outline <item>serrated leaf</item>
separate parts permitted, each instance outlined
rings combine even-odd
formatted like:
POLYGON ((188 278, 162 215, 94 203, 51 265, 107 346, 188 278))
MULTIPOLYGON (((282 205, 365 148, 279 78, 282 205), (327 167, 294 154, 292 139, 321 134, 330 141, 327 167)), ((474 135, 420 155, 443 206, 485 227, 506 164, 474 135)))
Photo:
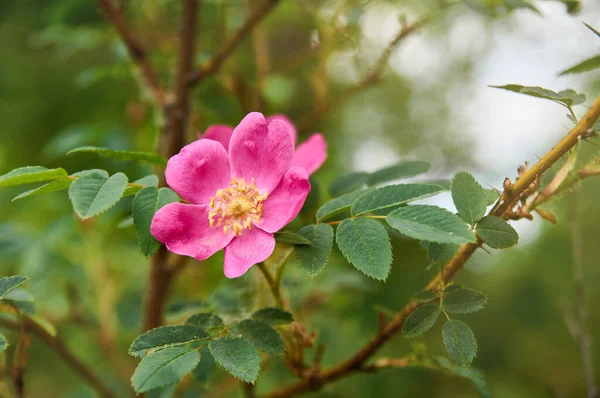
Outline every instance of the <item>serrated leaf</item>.
POLYGON ((209 342, 209 349, 215 361, 232 375, 237 378, 245 382, 254 383, 259 374, 260 368, 260 357, 258 351, 249 343, 242 339, 238 338, 225 337, 221 339, 209 342))
POLYGON ((363 172, 355 172, 343 176, 338 179, 332 183, 329 187, 329 191, 330 195, 334 197, 354 191, 365 187, 367 179, 369 178, 369 173, 363 172))
POLYGON ((449 355, 457 364, 463 367, 468 367, 476 356, 477 350, 477 342, 472 330, 464 323, 457 320, 449 320, 443 326, 442 331, 443 341, 449 355))
POLYGON ((28 277, 19 275, 4 277, 0 278, 0 299, 3 299, 6 295, 29 279, 28 277))
POLYGON ((69 187, 69 197, 76 214, 82 219, 86 219, 100 214, 111 208, 120 200, 128 182, 127 176, 122 173, 118 173, 108 178, 96 173, 91 173, 75 180, 69 187))
POLYGON ((8 345, 9 345, 7 340, 5 336, 1 334, 0 335, 0 353, 1 353, 7 349, 8 345))
POLYGON ((153 329, 137 337, 132 343, 129 349, 129 355, 140 357, 146 355, 149 350, 155 350, 184 345, 208 339, 209 337, 206 332, 194 325, 185 324, 187 325, 179 325, 165 326, 153 329))
POLYGON ((411 296, 410 301, 418 304, 431 302, 431 301, 439 299, 439 295, 435 292, 431 290, 424 290, 411 296))
POLYGON ((500 196, 498 192, 493 189, 484 189, 486 201, 486 206, 490 206, 496 203, 500 196))
POLYGON ((174 347, 154 352, 143 358, 134 373, 131 379, 131 383, 134 390, 139 393, 145 392, 153 389, 175 383, 196 367, 200 360, 200 356, 199 352, 193 349, 180 347, 174 347))
POLYGON ((117 150, 108 148, 88 146, 84 146, 70 150, 67 155, 78 153, 93 153, 103 157, 117 160, 146 162, 152 164, 160 166, 166 166, 167 160, 161 156, 155 153, 138 151, 122 150, 117 150))
POLYGON ((445 244, 437 243, 433 242, 421 241, 421 246, 427 250, 427 256, 430 261, 431 265, 445 264, 454 257, 459 248, 458 244, 445 244))
POLYGON ((155 213, 166 204, 179 201, 179 198, 175 192, 168 188, 162 188, 158 189, 154 187, 146 187, 137 192, 133 201, 132 208, 133 218, 137 233, 138 245, 142 254, 147 257, 155 253, 161 245, 152 235, 150 231, 151 224, 155 213))
POLYGON ((66 178, 61 178, 36 188, 23 192, 11 200, 14 201, 25 198, 39 195, 47 193, 59 191, 68 189, 71 184, 73 180, 66 178))
POLYGON ((444 293, 443 306, 448 313, 461 314, 473 313, 484 308, 487 302, 487 296, 480 292, 472 289, 460 287, 444 293))
POLYGON ((136 180, 132 182, 134 183, 129 184, 121 197, 127 197, 133 195, 143 188, 146 187, 157 187, 159 181, 157 175, 149 175, 136 180))
POLYGON ((596 55, 577 64, 561 72, 560 72, 559 76, 582 73, 594 70, 600 68, 600 55, 596 55))
POLYGON ((251 317, 256 320, 263 322, 272 326, 288 324, 293 322, 293 316, 291 313, 278 308, 272 307, 268 307, 259 310, 253 313, 251 317))
POLYGON ((345 211, 350 209, 353 204, 357 199, 371 190, 367 189, 368 190, 363 190, 352 192, 331 200, 327 202, 317 210, 316 216, 318 223, 326 220, 345 211))
POLYGON ((399 179, 412 177, 429 171, 430 167, 429 163, 422 161, 405 161, 374 172, 369 175, 368 176, 366 181, 367 185, 371 186, 390 181, 399 180, 399 179))
POLYGON ((235 326, 235 332, 239 333, 241 337, 259 350, 271 354, 276 355, 283 354, 285 347, 283 342, 278 332, 270 326, 265 323, 252 319, 245 319, 235 326))
POLYGON ((445 190, 442 186, 427 184, 399 184, 397 185, 391 185, 376 189, 371 190, 358 198, 351 207, 351 214, 358 215, 366 213, 399 206, 406 203, 435 195, 445 190))
POLYGON ((457 209, 459 216, 469 224, 474 224, 485 215, 487 204, 485 191, 472 175, 467 172, 458 172, 453 178, 451 186, 451 192, 453 201, 457 209))
POLYGON ((37 182, 48 181, 68 177, 68 173, 62 168, 48 169, 41 166, 29 166, 15 169, 1 176, 0 177, 0 187, 7 187, 37 182))
POLYGON ((214 336, 218 335, 224 328, 224 322, 218 315, 210 313, 200 313, 192 316, 186 320, 185 324, 189 325, 193 325, 207 332, 209 335, 214 336))
POLYGON ((427 304, 418 307, 408 316, 403 326, 402 331, 403 335, 408 338, 419 336, 423 334, 434 326, 441 312, 439 305, 427 304))
POLYGON ((477 224, 476 231, 486 244, 493 248, 500 249, 508 248, 518 243, 518 234, 513 227, 500 217, 489 215, 480 220, 477 224))
POLYGON ((311 241, 306 238, 300 234, 289 231, 281 231, 274 234, 276 242, 299 246, 307 245, 311 245, 311 241))
POLYGON ((407 236, 420 240, 441 243, 459 244, 475 242, 475 237, 471 231, 461 218, 447 210, 435 206, 427 205, 415 205, 397 209, 390 213, 385 219, 391 227, 407 236))
POLYGON ((304 237, 311 244, 304 246, 297 246, 295 249, 297 258, 304 269, 310 276, 315 276, 322 270, 327 263, 333 246, 333 230, 331 226, 327 224, 319 224, 306 226, 300 229, 298 234, 304 237))
POLYGON ((586 98, 584 94, 580 94, 572 90, 564 90, 557 93, 551 90, 536 86, 525 86, 513 84, 501 86, 490 86, 490 87, 502 89, 535 97, 551 100, 564 106, 569 107, 573 105, 577 105, 585 102, 586 98))
POLYGON ((392 255, 391 246, 387 232, 383 226, 378 222, 372 219, 362 218, 357 218, 353 219, 346 219, 338 226, 336 234, 336 241, 342 253, 354 267, 366 275, 378 280, 385 280, 391 269, 392 255))
POLYGON ((193 370, 192 374, 195 379, 199 382, 203 384, 208 382, 216 367, 216 363, 209 350, 207 346, 204 346, 200 351, 201 356, 201 360, 199 365, 193 370))

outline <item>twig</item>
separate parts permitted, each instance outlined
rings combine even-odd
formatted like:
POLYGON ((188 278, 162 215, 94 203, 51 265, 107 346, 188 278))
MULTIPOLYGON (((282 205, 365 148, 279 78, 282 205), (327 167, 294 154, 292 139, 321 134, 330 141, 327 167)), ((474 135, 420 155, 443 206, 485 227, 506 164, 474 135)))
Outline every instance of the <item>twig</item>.
POLYGON ((281 0, 264 0, 266 1, 254 9, 252 13, 244 24, 221 48, 209 61, 189 76, 188 85, 193 87, 206 77, 214 74, 218 72, 222 65, 232 53, 235 49, 248 35, 253 29, 281 0))
MULTIPOLYGON (((115 398, 116 396, 108 386, 104 385, 101 379, 85 364, 72 354, 70 350, 57 338, 49 333, 35 322, 23 316, 23 321, 26 327, 27 331, 31 332, 42 340, 51 348, 102 397, 115 398)), ((16 331, 20 331, 21 327, 18 323, 7 319, 0 319, 0 325, 16 331)))

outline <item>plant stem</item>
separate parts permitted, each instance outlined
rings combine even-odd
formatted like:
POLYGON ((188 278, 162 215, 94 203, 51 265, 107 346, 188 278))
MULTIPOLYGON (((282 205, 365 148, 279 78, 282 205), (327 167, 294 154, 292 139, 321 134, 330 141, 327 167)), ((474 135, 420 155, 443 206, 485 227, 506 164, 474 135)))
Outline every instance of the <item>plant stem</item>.
POLYGON ((267 270, 265 265, 261 262, 256 265, 263 275, 268 284, 272 294, 276 302, 278 307, 282 309, 286 306, 283 299, 279 288, 270 272, 267 270))

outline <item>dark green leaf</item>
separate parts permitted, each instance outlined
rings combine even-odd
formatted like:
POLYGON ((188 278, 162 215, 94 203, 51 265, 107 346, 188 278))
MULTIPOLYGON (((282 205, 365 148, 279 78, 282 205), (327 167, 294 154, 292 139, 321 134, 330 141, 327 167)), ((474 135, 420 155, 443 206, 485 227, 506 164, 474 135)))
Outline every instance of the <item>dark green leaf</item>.
POLYGON ((317 210, 316 216, 318 223, 326 220, 345 211, 350 209, 354 202, 360 197, 371 190, 362 190, 349 193, 334 199, 326 203, 317 210))
POLYGON ((445 244, 437 243, 433 242, 421 241, 421 246, 427 250, 427 256, 430 261, 430 265, 434 265, 445 264, 454 257, 459 248, 458 244, 445 244))
POLYGON ((484 308, 487 302, 487 297, 482 293, 472 289, 465 288, 459 287, 461 288, 454 289, 450 291, 446 291, 444 295, 443 304, 445 309, 448 313, 463 314, 475 312, 484 308))
POLYGON ((200 313, 192 316, 186 320, 185 324, 193 325, 205 331, 212 336, 218 335, 224 328, 224 322, 218 315, 210 313, 200 313))
POLYGON ((209 350, 207 346, 204 346, 200 351, 201 356, 201 360, 199 365, 193 370, 192 374, 197 381, 204 384, 208 382, 213 372, 216 367, 216 363, 209 350))
POLYGON ((333 182, 329 187, 329 191, 330 195, 334 197, 357 190, 365 187, 367 179, 369 178, 369 174, 364 172, 356 172, 344 176, 333 182))
POLYGON ((459 216, 469 224, 474 224, 485 215, 487 206, 486 193, 479 183, 475 180, 473 176, 467 172, 460 172, 455 175, 452 181, 451 188, 452 199, 457 209, 459 216))
POLYGON ((73 180, 69 178, 62 178, 50 182, 34 189, 29 190, 20 194, 11 200, 13 201, 42 194, 58 191, 64 190, 68 189, 71 184, 73 180))
POLYGON ((245 382, 254 383, 259 374, 260 368, 260 357, 257 349, 243 339, 227 337, 217 340, 211 341, 209 344, 210 351, 216 362, 226 369, 229 373, 245 382))
POLYGON ((445 190, 442 186, 427 184, 400 184, 398 185, 393 185, 371 190, 358 198, 352 206, 351 211, 353 215, 358 215, 370 212, 398 206, 402 204, 432 196, 445 190))
POLYGON ((107 179, 103 176, 95 173, 91 173, 75 180, 69 187, 69 197, 75 211, 80 218, 85 219, 98 215, 109 209, 119 201, 127 185, 128 180, 124 173, 118 173, 107 179))
POLYGON ((290 313, 281 309, 272 307, 268 307, 259 310, 253 313, 251 317, 256 320, 260 321, 273 326, 278 325, 288 324, 293 322, 293 315, 290 313))
POLYGON ((402 329, 403 336, 410 338, 422 335, 423 334, 434 326, 438 318, 441 311, 439 305, 431 304, 428 304, 417 307, 407 318, 402 329))
POLYGON ((174 347, 154 352, 143 358, 134 373, 131 379, 132 386, 135 391, 139 393, 145 392, 149 390, 175 383, 196 367, 200 360, 200 356, 199 352, 193 349, 181 347, 174 347))
POLYGON ((146 398, 171 398, 176 389, 178 385, 177 383, 166 386, 157 388, 149 391, 145 394, 146 398))
POLYGON ((500 217, 489 215, 480 220, 477 224, 476 231, 486 244, 493 248, 500 249, 508 248, 518 243, 518 234, 513 227, 500 217))
POLYGON ((468 367, 476 356, 477 350, 477 342, 473 333, 469 327, 463 322, 456 320, 449 320, 443 325, 442 333, 444 344, 450 357, 459 365, 463 367, 468 367))
POLYGON ((302 246, 303 245, 311 245, 311 241, 306 238, 300 234, 288 231, 281 231, 276 233, 275 234, 275 240, 280 243, 286 243, 286 244, 302 246))
POLYGON ((13 170, 1 176, 0 177, 0 187, 7 187, 37 182, 48 181, 68 177, 67 173, 63 168, 49 169, 39 166, 28 166, 13 170))
POLYGON ((275 355, 281 354, 285 351, 285 347, 281 338, 277 331, 265 323, 252 319, 247 319, 242 321, 235 327, 235 331, 242 335, 240 336, 259 350, 275 355))
POLYGON ((158 189, 154 187, 146 187, 137 192, 133 201, 132 208, 133 218, 137 233, 138 245, 142 254, 147 257, 155 253, 161 245, 152 235, 150 231, 150 227, 155 213, 166 204, 179 201, 177 194, 168 188, 164 188, 158 189))
POLYGON ((600 55, 595 55, 597 56, 592 57, 581 62, 565 70, 560 73, 560 76, 570 74, 574 74, 586 72, 594 70, 600 68, 600 55))
POLYGON ((88 146, 82 147, 76 148, 68 152, 67 155, 78 153, 94 153, 100 156, 117 160, 146 162, 152 164, 160 166, 166 166, 167 160, 161 156, 155 153, 147 152, 123 150, 118 150, 107 148, 88 146))
POLYGON ((28 277, 19 275, 11 276, 0 278, 0 299, 2 299, 10 292, 22 284, 29 279, 28 277))
POLYGON ((208 339, 208 336, 206 332, 194 325, 185 324, 187 325, 181 325, 165 326, 153 329, 137 337, 132 343, 129 349, 129 354, 135 356, 140 357, 146 355, 149 350, 154 350, 184 345, 208 339))
POLYGON ((304 269, 310 276, 314 276, 320 272, 327 263, 333 246, 333 230, 331 226, 327 224, 318 224, 306 226, 300 229, 298 234, 302 236, 309 241, 310 245, 302 246, 297 246, 295 249, 297 258, 304 269))
POLYGON ((435 292, 431 290, 424 290, 411 296, 410 302, 418 303, 418 304, 430 302, 439 298, 439 295, 435 292))
POLYGON ((366 181, 367 185, 371 186, 387 182, 415 176, 427 172, 430 168, 429 163, 422 161, 405 161, 397 164, 374 172, 369 175, 368 176, 366 181))

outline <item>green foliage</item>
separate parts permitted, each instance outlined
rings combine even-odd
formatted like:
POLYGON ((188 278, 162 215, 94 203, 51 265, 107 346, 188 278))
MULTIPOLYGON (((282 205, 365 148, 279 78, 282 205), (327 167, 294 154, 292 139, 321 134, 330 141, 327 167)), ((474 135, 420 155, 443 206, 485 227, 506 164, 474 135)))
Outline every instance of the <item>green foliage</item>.
POLYGON ((484 189, 486 200, 486 205, 489 206, 493 205, 499 198, 499 193, 493 189, 484 189))
POLYGON ((454 257, 459 248, 458 244, 444 244, 432 242, 425 241, 421 241, 421 246, 427 250, 427 256, 430 262, 430 267, 433 266, 446 263, 454 257))
POLYGON ((404 324, 402 331, 404 336, 410 338, 419 336, 423 334, 434 326, 441 312, 440 305, 426 304, 416 308, 407 318, 404 324))
POLYGON ((333 199, 326 203, 317 210, 316 217, 318 222, 326 221, 328 219, 345 211, 350 209, 354 202, 360 197, 371 190, 361 190, 359 191, 351 192, 334 199, 333 199))
POLYGON ((258 377, 260 369, 260 357, 258 351, 251 344, 240 338, 225 337, 221 339, 209 342, 209 348, 212 355, 216 362, 228 371, 233 376, 245 382, 254 383, 258 377))
MULTIPOLYGON (((178 384, 176 383, 174 384, 165 386, 154 389, 151 390, 146 392, 145 396, 147 397, 145 398, 171 398, 173 394, 177 388, 178 384)), ((198 368, 197 366, 196 369, 198 368)))
POLYGON ((311 245, 299 246, 295 248, 297 258, 304 269, 310 276, 314 276, 318 274, 327 263, 333 246, 333 228, 327 224, 317 224, 303 227, 297 233, 308 241, 311 245))
POLYGON ((234 330, 238 334, 245 340, 261 351, 275 355, 283 354, 285 347, 281 338, 277 331, 265 323, 252 319, 245 319, 235 326, 234 330))
POLYGON ((288 324, 293 322, 293 316, 291 313, 278 308, 271 307, 267 307, 259 310, 253 313, 252 316, 253 319, 263 322, 272 326, 288 324))
POLYGON ((180 347, 173 347, 154 352, 144 357, 136 369, 131 379, 131 383, 134 390, 139 393, 145 392, 160 387, 172 384, 178 381, 197 366, 200 361, 200 355, 198 351, 190 348, 180 347))
MULTIPOLYGON (((570 74, 574 74, 586 72, 594 70, 600 68, 600 55, 596 55, 577 64, 561 72, 559 76, 570 74)), ((599 32, 591 26, 586 23, 583 24, 597 36, 600 37, 600 32, 599 32)))
POLYGON ((364 188, 368 180, 369 174, 365 172, 356 172, 341 177, 332 183, 329 187, 329 194, 334 197, 357 190, 364 188))
POLYGON ((47 193, 64 190, 68 189, 71 184, 73 180, 69 178, 62 178, 50 182, 41 186, 27 191, 22 193, 15 197, 12 201, 47 193))
POLYGON ((4 352, 7 348, 9 344, 5 336, 1 334, 0 335, 0 353, 4 352))
POLYGON ((311 241, 300 234, 289 231, 282 231, 275 233, 275 240, 280 243, 285 243, 287 244, 300 246, 307 245, 311 245, 311 241))
POLYGON ((430 302, 439 298, 439 295, 435 292, 431 290, 424 290, 411 296, 410 302, 418 303, 418 304, 430 302))
POLYGON ((192 374, 195 379, 199 382, 204 384, 208 382, 214 371, 216 367, 216 363, 213 357, 208 348, 208 346, 205 346, 200 349, 201 359, 200 364, 193 370, 192 374))
POLYGON ((366 181, 367 185, 371 186, 387 182, 415 176, 429 171, 430 167, 429 163, 422 161, 404 161, 397 164, 376 171, 368 175, 366 181))
POLYGON ((580 94, 573 90, 564 90, 557 93, 551 90, 535 86, 525 86, 513 84, 500 86, 490 86, 494 88, 498 88, 535 97, 540 98, 547 99, 569 108, 574 105, 578 105, 584 103, 586 99, 585 94, 580 94))
POLYGON ((4 277, 0 278, 0 299, 3 299, 6 295, 29 279, 28 277, 19 275, 4 277))
POLYGON ((170 347, 180 346, 208 339, 207 333, 195 325, 187 324, 183 325, 179 325, 165 326, 153 329, 137 337, 130 346, 129 350, 129 354, 133 356, 140 357, 146 355, 149 350, 158 350, 170 347))
POLYGON ((34 297, 28 292, 24 290, 17 287, 4 295, 1 299, 4 301, 9 303, 15 307, 21 312, 28 315, 32 315, 35 311, 34 302, 34 297))
POLYGON ((482 398, 491 398, 492 396, 486 381, 481 372, 471 368, 466 369, 456 365, 445 357, 437 357, 436 360, 437 365, 444 371, 452 375, 464 378, 470 381, 478 392, 482 398))
POLYGON ((101 214, 116 204, 120 199, 127 185, 128 181, 127 176, 122 173, 118 173, 108 178, 102 175, 95 173, 90 173, 74 181, 69 188, 69 197, 76 213, 80 218, 85 219, 101 214))
POLYGON ((472 175, 467 172, 460 172, 455 175, 452 181, 451 188, 452 199, 457 209, 459 216, 469 224, 474 224, 485 215, 487 204, 487 199, 485 191, 472 175))
POLYGON ((134 181, 133 183, 129 184, 122 196, 123 197, 130 196, 136 194, 140 190, 145 187, 158 187, 158 177, 153 174, 146 176, 134 181))
POLYGON ((511 225, 500 217, 489 215, 480 220, 477 224, 476 231, 486 244, 493 248, 500 249, 508 248, 518 243, 518 234, 511 225))
POLYGON ((391 269, 392 255, 391 246, 387 232, 383 226, 375 220, 363 218, 357 218, 355 219, 346 219, 338 226, 336 234, 336 242, 342 253, 348 260, 352 264, 360 271, 366 275, 378 280, 385 280, 391 269))
POLYGON ((461 314, 472 313, 480 310, 484 308, 487 302, 487 298, 482 292, 467 288, 460 287, 448 291, 444 294, 443 303, 444 308, 448 313, 461 314))
POLYGON ((88 146, 76 148, 67 153, 67 155, 78 153, 93 153, 111 159, 127 161, 136 161, 145 162, 163 167, 166 166, 167 160, 161 156, 155 153, 147 152, 124 150, 118 150, 107 148, 88 146))
POLYGON ((154 187, 146 187, 137 192, 134 198, 132 206, 133 220, 136 227, 138 243, 141 252, 145 257, 150 256, 156 252, 161 245, 152 235, 150 231, 153 215, 166 204, 179 201, 179 198, 175 192, 168 188, 162 188, 158 189, 154 187))
POLYGON ((358 198, 353 204, 351 208, 351 214, 358 215, 388 208, 396 207, 409 202, 429 197, 446 190, 442 187, 437 185, 427 184, 401 184, 397 185, 393 185, 371 190, 358 198))
POLYGON ((185 325, 192 325, 206 332, 211 336, 214 337, 218 335, 223 331, 224 327, 224 322, 218 315, 210 313, 200 313, 192 316, 186 320, 185 325))
POLYGON ((446 210, 436 206, 426 205, 414 205, 397 209, 390 213, 386 218, 387 223, 393 228, 402 233, 410 237, 421 240, 440 243, 459 244, 475 242, 475 237, 471 231, 460 217, 446 210))
POLYGON ((28 166, 15 169, 1 176, 0 177, 0 188, 26 184, 37 182, 48 181, 64 178, 68 176, 67 172, 63 168, 49 169, 39 166, 28 166))
POLYGON ((477 342, 473 333, 469 327, 463 322, 456 320, 449 320, 443 326, 442 331, 443 341, 450 357, 459 365, 463 367, 468 367, 476 356, 477 350, 477 342))

